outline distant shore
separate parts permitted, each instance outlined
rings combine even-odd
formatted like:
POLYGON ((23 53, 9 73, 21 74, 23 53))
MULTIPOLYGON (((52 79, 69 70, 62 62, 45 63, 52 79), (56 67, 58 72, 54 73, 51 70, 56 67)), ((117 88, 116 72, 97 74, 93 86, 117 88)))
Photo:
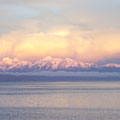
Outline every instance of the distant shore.
POLYGON ((14 75, 4 74, 2 75, 1 73, 0 78, 0 82, 62 82, 66 81, 64 82, 70 82, 68 81, 73 82, 84 81, 82 82, 88 81, 86 82, 91 81, 89 82, 96 81, 120 81, 120 77, 118 76, 104 76, 100 77, 96 76, 49 76, 45 75, 47 76, 32 75, 14 75))

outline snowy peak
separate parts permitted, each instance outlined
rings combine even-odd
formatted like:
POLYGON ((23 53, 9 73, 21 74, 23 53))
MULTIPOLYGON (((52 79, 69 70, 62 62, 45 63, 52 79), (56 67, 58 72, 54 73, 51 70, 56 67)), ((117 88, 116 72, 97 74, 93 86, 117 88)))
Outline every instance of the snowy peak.
POLYGON ((46 57, 42 60, 45 61, 52 61, 54 59, 50 56, 46 57))
POLYGON ((113 67, 120 68, 120 64, 108 64, 104 65, 104 67, 113 67))
POLYGON ((0 59, 0 72, 5 72, 3 71, 10 72, 31 72, 35 71, 33 72, 44 71, 74 71, 72 72, 79 71, 87 71, 91 72, 91 71, 108 72, 120 72, 120 64, 110 64, 102 65, 100 66, 94 63, 85 63, 78 60, 76 60, 69 58, 54 58, 50 56, 49 57, 45 57, 45 58, 34 61, 35 62, 27 61, 20 60, 16 58, 13 58, 15 59, 9 58, 7 57, 2 59, 1 61, 0 59))

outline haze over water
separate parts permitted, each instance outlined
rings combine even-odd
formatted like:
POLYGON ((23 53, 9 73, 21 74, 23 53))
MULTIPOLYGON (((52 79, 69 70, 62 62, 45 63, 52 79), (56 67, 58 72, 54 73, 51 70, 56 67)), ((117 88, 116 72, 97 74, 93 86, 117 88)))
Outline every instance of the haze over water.
POLYGON ((120 120, 120 82, 66 82, 37 82, 33 81, 35 82, 0 82, 0 120, 120 120))

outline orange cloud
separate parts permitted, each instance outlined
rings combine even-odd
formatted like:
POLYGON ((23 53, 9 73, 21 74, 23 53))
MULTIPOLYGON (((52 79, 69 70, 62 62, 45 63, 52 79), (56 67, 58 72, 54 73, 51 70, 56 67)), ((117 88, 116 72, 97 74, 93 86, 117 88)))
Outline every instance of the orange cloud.
POLYGON ((48 56, 59 57, 73 57, 77 59, 79 59, 83 61, 90 61, 90 62, 103 60, 108 58, 118 58, 117 54, 120 53, 120 46, 119 48, 120 42, 120 34, 116 32, 110 32, 104 33, 106 32, 100 33, 86 33, 79 31, 70 31, 69 29, 59 28, 61 29, 52 30, 45 33, 34 33, 28 34, 30 33, 24 33, 24 31, 20 31, 11 33, 7 35, 2 36, 0 39, 0 57, 6 56, 15 57, 21 59, 33 59, 40 58, 48 56))
POLYGON ((55 56, 63 56, 67 55, 66 50, 68 46, 68 43, 64 40, 63 40, 58 37, 49 35, 42 33, 38 33, 40 34, 34 34, 27 37, 25 41, 24 41, 16 47, 14 52, 15 56, 20 57, 25 57, 27 54, 27 57, 43 57, 48 55, 55 56))

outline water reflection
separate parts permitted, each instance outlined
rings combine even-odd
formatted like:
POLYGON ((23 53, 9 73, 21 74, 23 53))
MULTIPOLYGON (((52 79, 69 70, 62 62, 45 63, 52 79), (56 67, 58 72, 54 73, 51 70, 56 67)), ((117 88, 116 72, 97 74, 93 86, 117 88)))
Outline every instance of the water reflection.
POLYGON ((23 83, 25 82, 21 83, 4 83, 0 84, 0 107, 41 107, 50 108, 48 107, 57 108, 105 108, 120 109, 120 82, 31 82, 23 83))

